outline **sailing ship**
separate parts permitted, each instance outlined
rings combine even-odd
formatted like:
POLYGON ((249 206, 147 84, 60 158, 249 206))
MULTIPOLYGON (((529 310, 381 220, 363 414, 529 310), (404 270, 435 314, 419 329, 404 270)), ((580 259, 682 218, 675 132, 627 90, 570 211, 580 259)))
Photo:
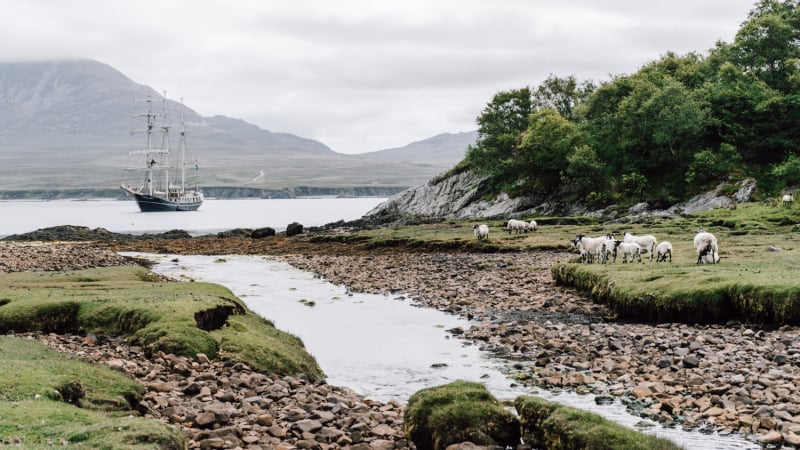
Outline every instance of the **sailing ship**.
POLYGON ((185 185, 186 147, 185 126, 182 119, 178 142, 177 156, 173 157, 170 150, 170 127, 167 123, 168 116, 166 94, 160 99, 163 105, 161 113, 153 112, 153 99, 149 97, 138 101, 147 103, 147 113, 137 115, 146 119, 146 129, 137 132, 146 136, 146 146, 142 149, 131 150, 128 154, 139 160, 140 165, 125 169, 143 174, 143 183, 137 186, 123 183, 120 188, 138 204, 141 212, 182 211, 196 211, 201 205, 205 197, 199 188, 187 189, 185 185), (155 143, 160 136, 160 144, 155 143))

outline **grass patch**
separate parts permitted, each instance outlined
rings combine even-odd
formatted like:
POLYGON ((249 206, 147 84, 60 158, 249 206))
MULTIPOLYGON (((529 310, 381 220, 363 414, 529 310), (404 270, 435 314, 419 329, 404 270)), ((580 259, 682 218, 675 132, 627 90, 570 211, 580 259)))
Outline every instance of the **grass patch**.
POLYGON ((161 282, 143 267, 115 267, 69 272, 33 272, 0 274, 0 298, 9 300, 0 307, 0 332, 15 331, 35 331, 106 334, 115 336, 123 335, 140 344, 150 354, 159 351, 190 357, 202 352, 213 359, 219 356, 240 360, 259 370, 281 374, 296 374, 299 368, 313 381, 323 378, 321 370, 298 338, 278 330, 270 323, 249 312, 243 303, 224 287, 217 284, 161 282), (235 332, 236 337, 248 343, 238 346, 225 339, 227 335, 235 332), (238 354, 237 348, 247 349, 238 354), (223 317, 213 317, 224 312, 223 317))
POLYGON ((788 215, 786 211, 755 204, 745 204, 734 210, 712 210, 689 217, 655 223, 634 232, 654 234, 658 239, 673 242, 673 262, 618 265, 561 264, 551 268, 557 283, 576 287, 589 293, 594 301, 608 305, 623 319, 657 322, 717 323, 734 320, 771 326, 800 324, 800 285, 795 278, 800 265, 800 241, 792 229, 800 219, 800 209, 792 212, 791 219, 783 225, 765 225, 771 218, 788 215), (697 255, 691 243, 697 228, 704 228, 718 236, 722 261, 715 265, 696 265, 697 255), (779 247, 780 251, 771 251, 769 247, 779 247))
POLYGON ((636 223, 602 223, 599 219, 578 217, 523 217, 527 220, 535 219, 540 226, 533 233, 509 234, 503 228, 504 220, 453 221, 402 227, 387 227, 336 236, 330 239, 342 239, 378 250, 382 248, 435 251, 504 252, 539 250, 570 250, 570 241, 577 234, 596 236, 612 233, 619 238, 627 231, 637 234, 654 234, 659 241, 670 241, 673 245, 672 263, 656 263, 645 256, 643 264, 586 265, 573 262, 552 267, 553 274, 559 284, 576 287, 588 293, 595 301, 607 304, 623 319, 657 322, 717 323, 732 319, 774 326, 785 324, 800 325, 800 284, 796 281, 800 263, 800 207, 784 207, 752 202, 738 205, 735 209, 722 208, 674 218, 647 217, 636 223), (717 235, 722 261, 716 265, 696 265, 697 256, 692 238, 700 227, 717 235), (472 228, 475 223, 485 223, 491 228, 488 241, 477 243, 472 228), (781 251, 770 251, 769 247, 779 247, 781 251))
POLYGON ((482 384, 463 381, 456 381, 449 384, 420 390, 411 396, 404 414, 404 433, 419 449, 443 450, 449 445, 467 441, 486 446, 516 447, 520 442, 519 423, 516 417, 504 409, 482 384))
POLYGON ((520 418, 522 440, 533 448, 560 449, 593 449, 602 450, 606 449, 653 450, 673 450, 681 448, 670 441, 633 430, 610 421, 598 415, 534 397, 522 396, 515 399, 515 406, 520 418))
POLYGON ((183 433, 154 420, 132 417, 129 412, 145 393, 143 387, 127 375, 103 365, 94 364, 58 353, 31 339, 0 336, 0 363, 4 369, 0 373, 0 443, 13 444, 22 448, 40 448, 52 446, 82 449, 106 448, 137 449, 185 449, 186 439, 183 433))

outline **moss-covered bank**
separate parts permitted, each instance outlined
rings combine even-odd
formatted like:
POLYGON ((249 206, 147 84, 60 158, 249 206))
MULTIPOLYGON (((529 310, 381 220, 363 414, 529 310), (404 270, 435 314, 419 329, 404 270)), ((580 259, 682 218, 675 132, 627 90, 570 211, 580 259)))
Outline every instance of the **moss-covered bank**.
POLYGON ((522 440, 534 448, 553 450, 576 450, 580 449, 611 450, 625 449, 632 450, 673 450, 681 448, 668 440, 645 434, 614 423, 597 415, 534 397, 522 396, 515 399, 515 406, 520 418, 522 440))
POLYGON ((242 302, 223 286, 207 283, 188 283, 164 282, 143 267, 116 267, 64 272, 25 272, 0 275, 0 332, 20 332, 35 331, 82 334, 90 333, 129 337, 132 342, 139 343, 149 353, 160 351, 191 357, 201 352, 213 359, 219 357, 240 360, 257 370, 282 374, 304 373, 313 381, 324 377, 316 361, 308 354, 299 338, 276 329, 272 323, 250 312, 242 302))

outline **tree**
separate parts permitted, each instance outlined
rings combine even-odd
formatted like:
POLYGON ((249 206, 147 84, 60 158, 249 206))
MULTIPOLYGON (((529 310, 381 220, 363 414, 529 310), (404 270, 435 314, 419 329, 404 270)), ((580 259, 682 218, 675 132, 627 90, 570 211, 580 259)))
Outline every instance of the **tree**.
POLYGON ((476 120, 479 126, 478 131, 478 138, 475 144, 467 148, 466 158, 468 165, 480 173, 489 175, 491 185, 498 190, 509 184, 509 180, 515 178, 512 172, 513 167, 512 160, 513 153, 518 138, 528 125, 528 118, 532 111, 531 94, 530 88, 525 88, 498 92, 476 120))
POLYGON ((603 193, 605 185, 603 174, 604 165, 599 159, 595 151, 589 146, 584 144, 577 147, 567 157, 567 166, 561 173, 561 183, 565 188, 569 192, 583 197, 587 196, 593 192, 598 193, 603 193))
POLYGON ((531 114, 527 130, 523 134, 515 154, 515 166, 521 178, 521 187, 528 192, 539 193, 546 193, 553 192, 558 188, 561 172, 567 168, 568 161, 567 157, 577 147, 585 143, 585 136, 574 123, 568 120, 556 111, 552 109, 542 109, 531 114))
POLYGON ((784 93, 790 93, 792 86, 790 79, 798 73, 797 61, 800 57, 800 7, 797 0, 761 0, 749 14, 748 19, 738 31, 731 49, 733 60, 737 65, 754 74, 769 86, 784 93))
POLYGON ((537 109, 553 109, 566 118, 571 120, 575 119, 574 113, 577 106, 587 99, 595 89, 595 85, 590 81, 579 83, 573 75, 564 78, 560 78, 551 74, 534 92, 532 100, 533 106, 537 109))

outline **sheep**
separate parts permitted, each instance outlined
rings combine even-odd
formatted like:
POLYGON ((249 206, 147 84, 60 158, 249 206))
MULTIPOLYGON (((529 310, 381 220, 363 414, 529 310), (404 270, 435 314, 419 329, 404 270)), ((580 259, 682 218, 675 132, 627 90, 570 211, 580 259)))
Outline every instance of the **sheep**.
POLYGON ((629 232, 625 232, 623 236, 623 242, 628 243, 636 243, 640 245, 642 252, 649 252, 649 260, 652 261, 655 248, 657 240, 653 235, 644 235, 636 236, 629 232))
POLYGON ((614 240, 614 253, 613 251, 614 258, 614 262, 616 261, 616 257, 618 252, 622 254, 623 258, 622 262, 626 264, 628 260, 628 256, 630 256, 630 261, 632 264, 636 258, 641 264, 641 253, 642 249, 640 245, 634 242, 625 242, 618 240, 614 240))
POLYGON ((528 230, 532 231, 536 231, 537 226, 538 226, 537 222, 535 220, 531 220, 529 223, 528 230))
POLYGON ((604 252, 606 240, 605 237, 598 237, 594 238, 585 236, 581 234, 577 234, 574 242, 580 250, 582 260, 589 263, 594 262, 594 257, 599 256, 604 252))
POLYGON ((666 262, 668 255, 669 259, 669 262, 671 262, 672 254, 672 244, 667 241, 663 241, 658 244, 656 248, 657 262, 666 262))
POLYGON ((793 194, 794 193, 790 192, 788 193, 783 195, 782 200, 784 206, 790 206, 793 202, 793 194))
POLYGON ((473 232, 479 243, 480 242, 485 239, 488 240, 489 234, 489 229, 487 225, 483 224, 475 224, 473 227, 473 232))
POLYGON ((715 264, 719 263, 720 259, 719 254, 717 238, 712 234, 701 229, 698 232, 694 238, 694 246, 698 254, 698 258, 696 264, 706 263, 715 264))
POLYGON ((509 219, 506 225, 506 230, 510 233, 514 233, 514 232, 518 233, 527 231, 529 224, 528 222, 516 219, 509 219))
POLYGON ((609 233, 603 237, 604 241, 604 248, 602 252, 602 261, 604 264, 607 263, 609 256, 613 254, 615 245, 614 241, 615 241, 613 234, 609 233))

